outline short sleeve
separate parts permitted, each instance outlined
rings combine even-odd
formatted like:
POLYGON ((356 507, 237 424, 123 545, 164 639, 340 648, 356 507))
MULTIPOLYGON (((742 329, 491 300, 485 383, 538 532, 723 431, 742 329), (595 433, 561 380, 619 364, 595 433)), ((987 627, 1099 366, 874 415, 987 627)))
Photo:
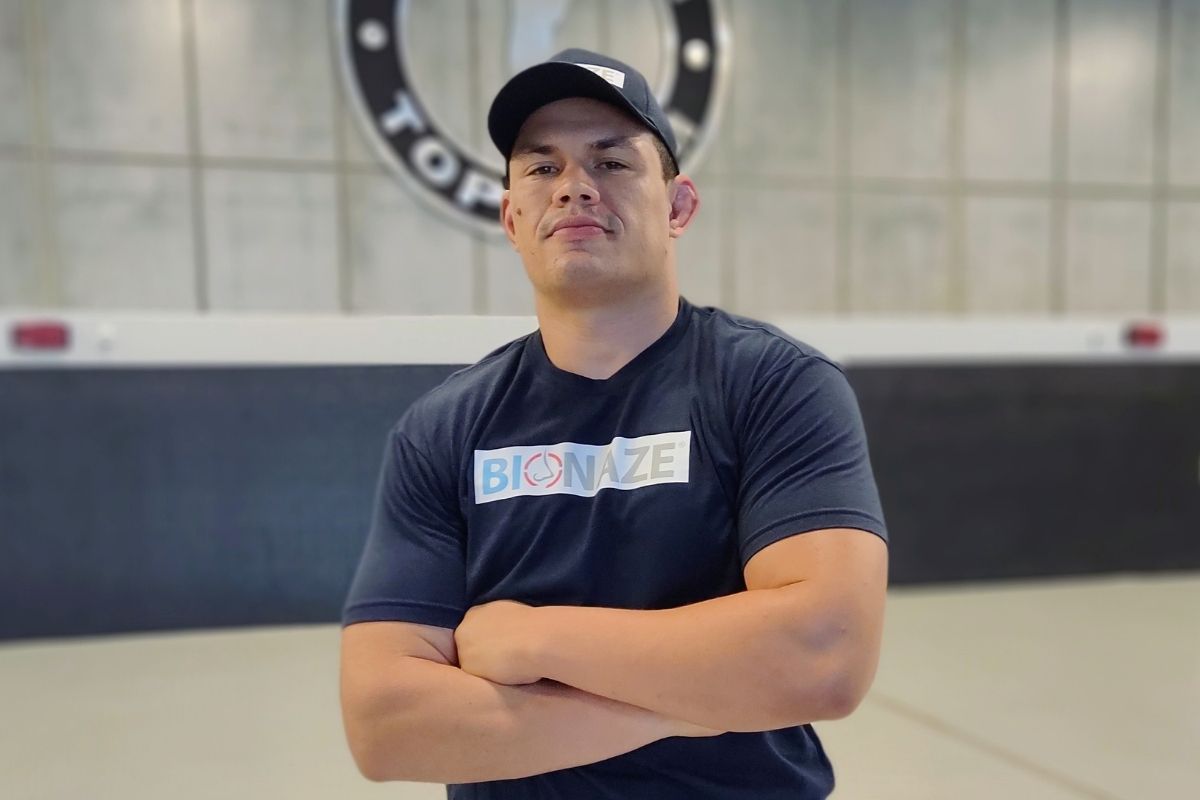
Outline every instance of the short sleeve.
POLYGON ((392 620, 455 628, 465 615, 465 524, 457 504, 454 477, 447 465, 437 466, 398 428, 389 433, 376 491, 371 524, 363 551, 342 612, 342 626, 358 622, 392 620))
POLYGON ((756 383, 739 422, 740 479, 738 498, 738 535, 742 565, 765 546, 798 533, 827 528, 844 527, 866 530, 888 540, 881 504, 871 468, 865 432, 857 400, 849 383, 840 368, 819 357, 796 354, 756 383))

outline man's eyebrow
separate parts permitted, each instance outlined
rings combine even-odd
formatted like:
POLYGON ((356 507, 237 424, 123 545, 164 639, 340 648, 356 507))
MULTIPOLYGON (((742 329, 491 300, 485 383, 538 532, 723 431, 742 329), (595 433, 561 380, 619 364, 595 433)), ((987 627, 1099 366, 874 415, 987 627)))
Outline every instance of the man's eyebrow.
POLYGON ((592 149, 601 150, 605 150, 620 147, 628 147, 632 146, 633 136, 621 135, 619 136, 607 137, 593 142, 589 145, 592 149))
POLYGON ((539 155, 551 155, 557 150, 553 145, 545 144, 534 144, 530 143, 520 147, 516 147, 509 158, 515 159, 522 156, 534 154, 539 155))

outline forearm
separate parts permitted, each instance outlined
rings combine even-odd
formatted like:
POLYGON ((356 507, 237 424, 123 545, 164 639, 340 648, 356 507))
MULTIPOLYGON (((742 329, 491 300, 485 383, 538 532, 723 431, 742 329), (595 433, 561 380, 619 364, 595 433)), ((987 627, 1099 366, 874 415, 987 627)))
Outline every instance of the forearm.
POLYGON ((403 680, 361 707, 367 709, 356 719, 347 716, 346 724, 360 768, 370 779, 459 783, 517 778, 605 760, 685 730, 686 723, 674 722, 656 713, 548 681, 521 686, 501 686, 448 665, 412 657, 403 659, 403 680))
POLYGON ((546 635, 539 657, 538 674, 587 691, 706 726, 733 731, 767 730, 843 716, 866 688, 861 675, 848 678, 844 655, 856 649, 877 647, 877 643, 852 641, 861 634, 847 629, 837 614, 804 605, 806 588, 803 583, 772 589, 747 591, 675 609, 652 611, 555 606, 538 609, 539 625, 546 635))

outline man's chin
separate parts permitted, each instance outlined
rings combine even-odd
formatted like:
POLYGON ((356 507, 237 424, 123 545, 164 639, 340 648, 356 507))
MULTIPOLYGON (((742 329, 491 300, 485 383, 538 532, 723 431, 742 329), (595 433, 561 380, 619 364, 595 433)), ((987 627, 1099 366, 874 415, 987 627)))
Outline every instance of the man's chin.
POLYGON ((566 305, 581 305, 586 306, 610 303, 627 297, 638 289, 638 282, 612 264, 606 264, 593 259, 573 259, 564 261, 559 260, 542 289, 543 293, 566 305))
POLYGON ((589 273, 608 274, 616 273, 617 269, 611 263, 611 259, 605 259, 586 249, 578 248, 573 248, 557 255, 553 261, 555 271, 568 273, 585 271, 589 273))

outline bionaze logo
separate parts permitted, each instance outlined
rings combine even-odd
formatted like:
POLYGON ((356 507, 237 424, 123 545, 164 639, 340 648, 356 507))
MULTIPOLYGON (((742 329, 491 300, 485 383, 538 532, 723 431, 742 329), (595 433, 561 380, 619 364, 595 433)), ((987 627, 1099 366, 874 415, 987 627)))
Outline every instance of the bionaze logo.
POLYGON ((590 497, 607 488, 629 490, 665 483, 688 483, 689 477, 691 431, 678 431, 631 438, 617 437, 607 444, 591 445, 568 442, 546 445, 521 446, 474 451, 474 482, 476 505, 516 497, 562 494, 590 497))

